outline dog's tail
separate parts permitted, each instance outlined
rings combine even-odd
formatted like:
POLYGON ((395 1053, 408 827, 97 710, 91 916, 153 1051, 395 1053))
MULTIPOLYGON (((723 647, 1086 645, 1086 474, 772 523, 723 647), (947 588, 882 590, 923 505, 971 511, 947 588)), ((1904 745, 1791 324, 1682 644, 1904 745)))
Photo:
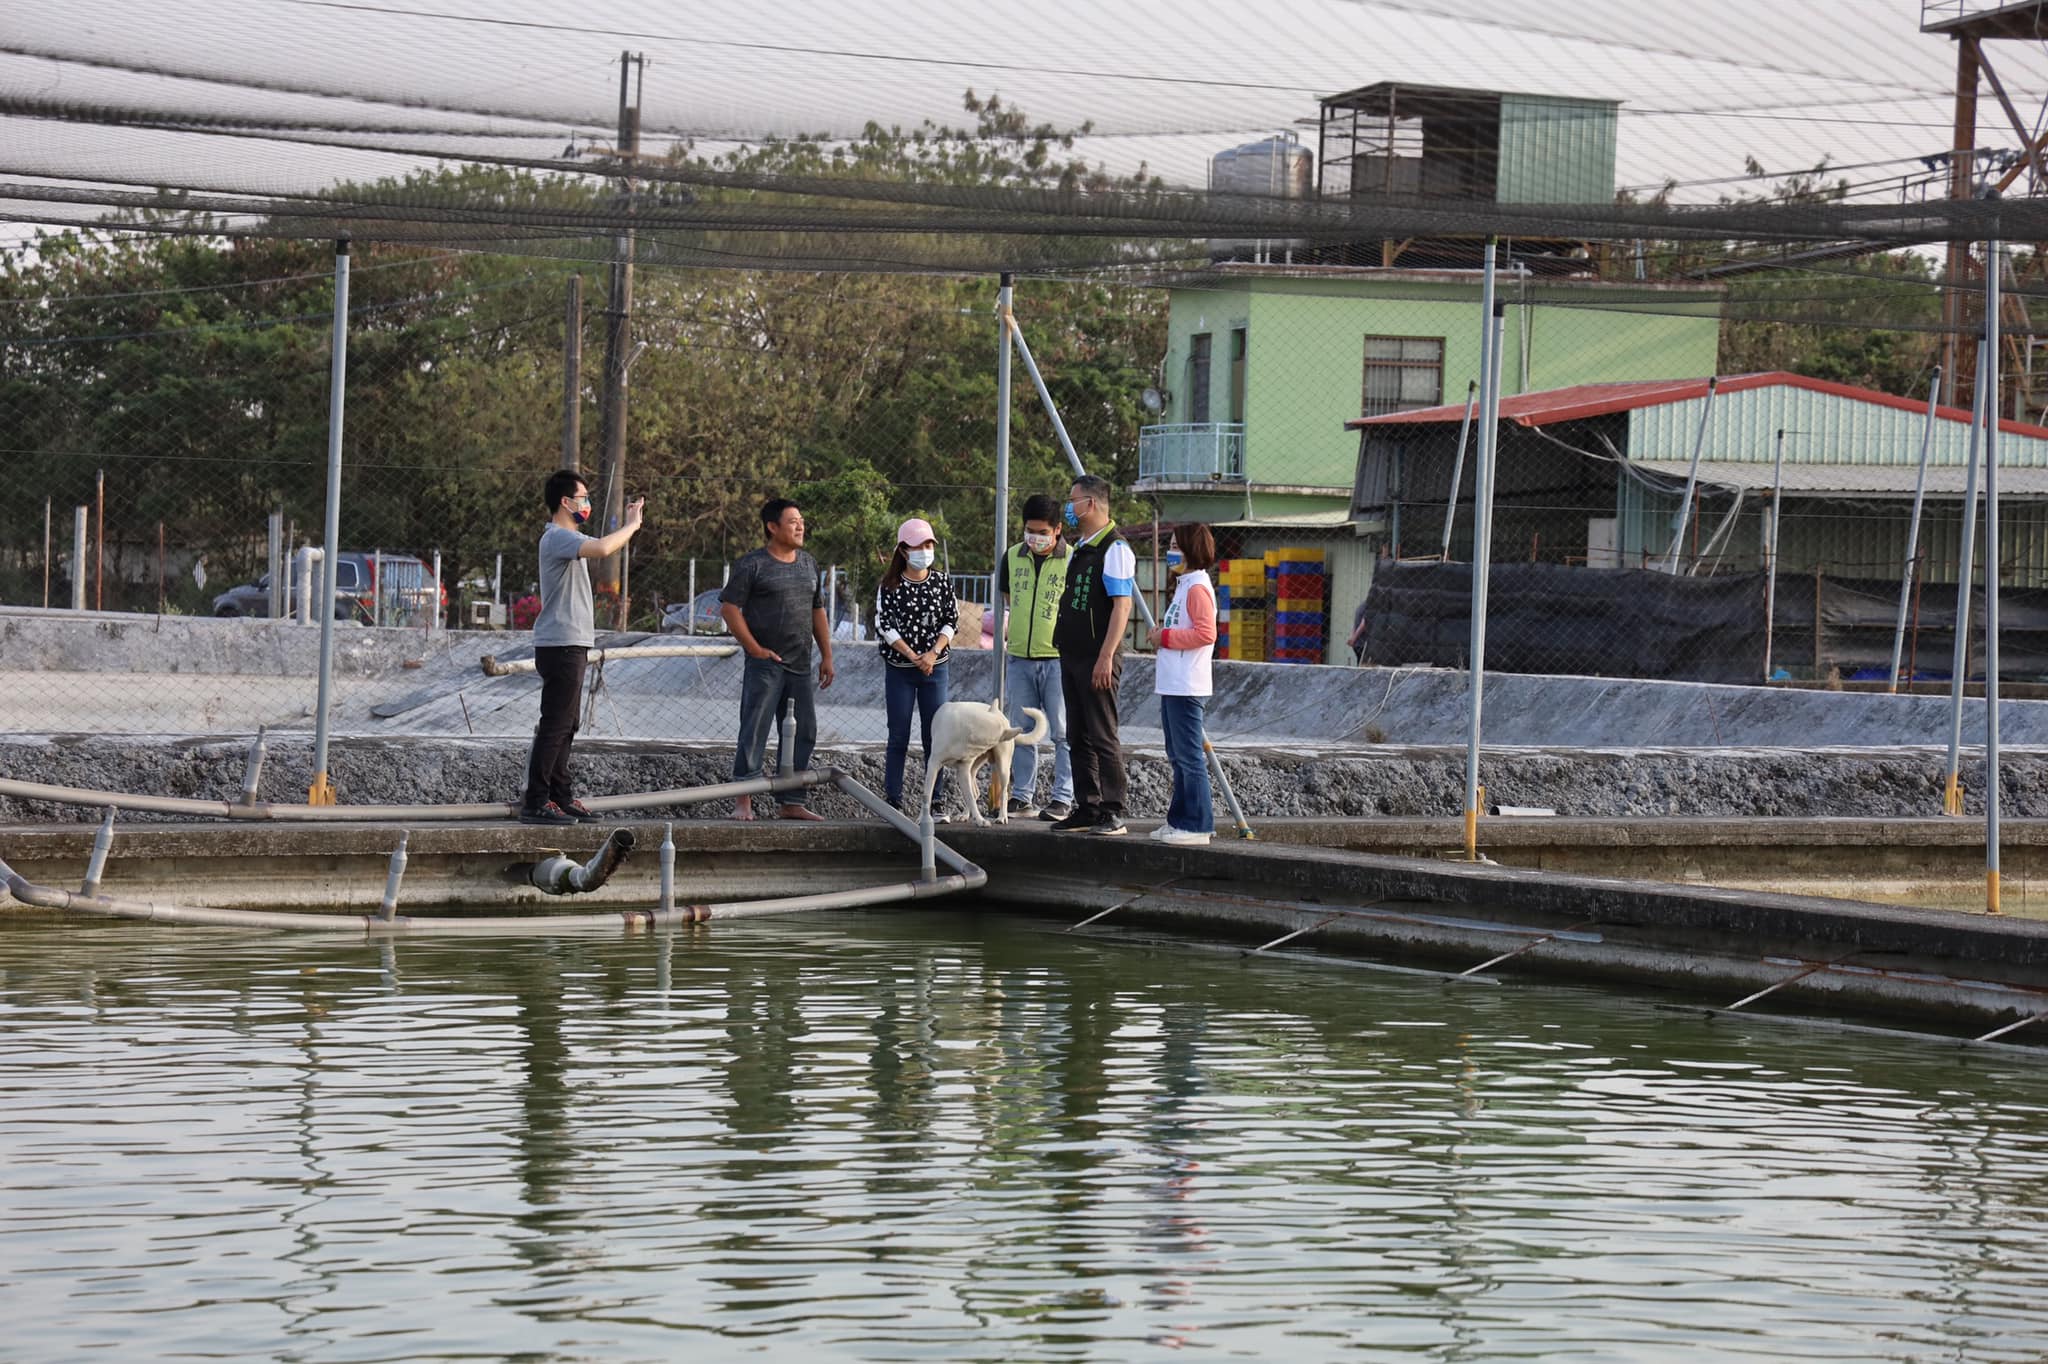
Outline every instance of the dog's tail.
POLYGON ((1050 727, 1046 716, 1043 711, 1037 708, 1025 707, 1021 712, 1032 721, 1032 727, 1017 736, 1015 743, 1034 747, 1042 743, 1049 737, 1050 727))

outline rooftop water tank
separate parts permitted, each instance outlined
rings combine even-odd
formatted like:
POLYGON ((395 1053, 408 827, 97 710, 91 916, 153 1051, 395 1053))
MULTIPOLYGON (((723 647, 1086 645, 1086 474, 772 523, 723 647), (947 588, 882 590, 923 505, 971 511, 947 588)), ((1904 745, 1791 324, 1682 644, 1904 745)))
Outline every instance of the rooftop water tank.
POLYGON ((1283 133, 1222 151, 1211 157, 1210 188, 1217 192, 1301 199, 1311 196, 1313 183, 1313 154, 1291 133, 1283 133))

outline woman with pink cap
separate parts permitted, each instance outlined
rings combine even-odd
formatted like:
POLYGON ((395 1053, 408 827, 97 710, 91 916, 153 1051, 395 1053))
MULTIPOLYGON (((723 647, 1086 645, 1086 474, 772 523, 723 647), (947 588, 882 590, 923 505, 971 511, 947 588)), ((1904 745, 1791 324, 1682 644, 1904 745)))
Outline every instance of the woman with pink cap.
MULTIPOLYGON (((946 574, 934 567, 936 540, 932 527, 922 518, 912 517, 900 526, 896 545, 878 591, 876 621, 885 668, 885 698, 888 732, 885 766, 885 796, 900 808, 912 710, 919 715, 924 760, 930 762, 932 717, 947 700, 947 659, 958 622, 955 595, 946 574)), ((942 805, 943 782, 932 796, 935 813, 942 805)))

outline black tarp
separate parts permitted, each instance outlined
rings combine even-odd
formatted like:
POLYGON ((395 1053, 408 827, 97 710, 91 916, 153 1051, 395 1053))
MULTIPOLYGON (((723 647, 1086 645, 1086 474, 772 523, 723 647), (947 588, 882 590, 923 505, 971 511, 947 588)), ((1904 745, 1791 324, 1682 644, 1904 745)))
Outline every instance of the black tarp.
MULTIPOLYGON (((1764 680, 1766 575, 1759 573, 1690 578, 1646 570, 1604 570, 1512 562, 1493 566, 1488 595, 1487 668, 1498 671, 1740 683, 1764 680)), ((1898 584, 1829 577, 1808 573, 1779 576, 1771 652, 1773 669, 1798 677, 1884 677, 1888 672, 1898 601, 1898 584), (1821 622, 1818 650, 1815 639, 1816 607, 1821 622)), ((1469 646, 1470 567, 1467 563, 1380 563, 1367 601, 1366 663, 1463 667, 1469 646)), ((2048 590, 2001 589, 2001 676, 2015 681, 2048 678, 2048 590)), ((1950 668, 1955 600, 1953 584, 1922 587, 1909 620, 1906 667, 1919 677, 1946 677, 1950 668)), ((1981 673, 1982 591, 1972 605, 1972 675, 1981 673)))

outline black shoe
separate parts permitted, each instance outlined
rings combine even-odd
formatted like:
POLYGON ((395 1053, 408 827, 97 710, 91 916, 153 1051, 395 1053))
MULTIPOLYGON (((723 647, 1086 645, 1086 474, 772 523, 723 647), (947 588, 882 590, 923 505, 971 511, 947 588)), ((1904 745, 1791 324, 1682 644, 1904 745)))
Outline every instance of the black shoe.
POLYGON ((1112 814, 1102 814, 1088 829, 1089 833, 1100 836, 1122 836, 1128 832, 1127 827, 1119 815, 1112 814))
POLYGON ((554 802, 555 807, 582 823, 601 823, 604 817, 590 810, 579 800, 572 799, 566 802, 554 802))
POLYGON ((1043 820, 1050 822, 1056 822, 1070 816, 1073 812, 1073 807, 1069 802, 1054 800, 1041 810, 1038 817, 1043 820))
POLYGON ((522 808, 518 816, 519 822, 530 825, 559 826, 575 825, 579 822, 577 817, 564 811, 561 807, 553 802, 549 802, 540 808, 522 808))
POLYGON ((1051 830, 1055 832, 1066 832, 1088 830, 1098 822, 1097 816, 1092 812, 1081 810, 1075 810, 1051 823, 1051 830))

